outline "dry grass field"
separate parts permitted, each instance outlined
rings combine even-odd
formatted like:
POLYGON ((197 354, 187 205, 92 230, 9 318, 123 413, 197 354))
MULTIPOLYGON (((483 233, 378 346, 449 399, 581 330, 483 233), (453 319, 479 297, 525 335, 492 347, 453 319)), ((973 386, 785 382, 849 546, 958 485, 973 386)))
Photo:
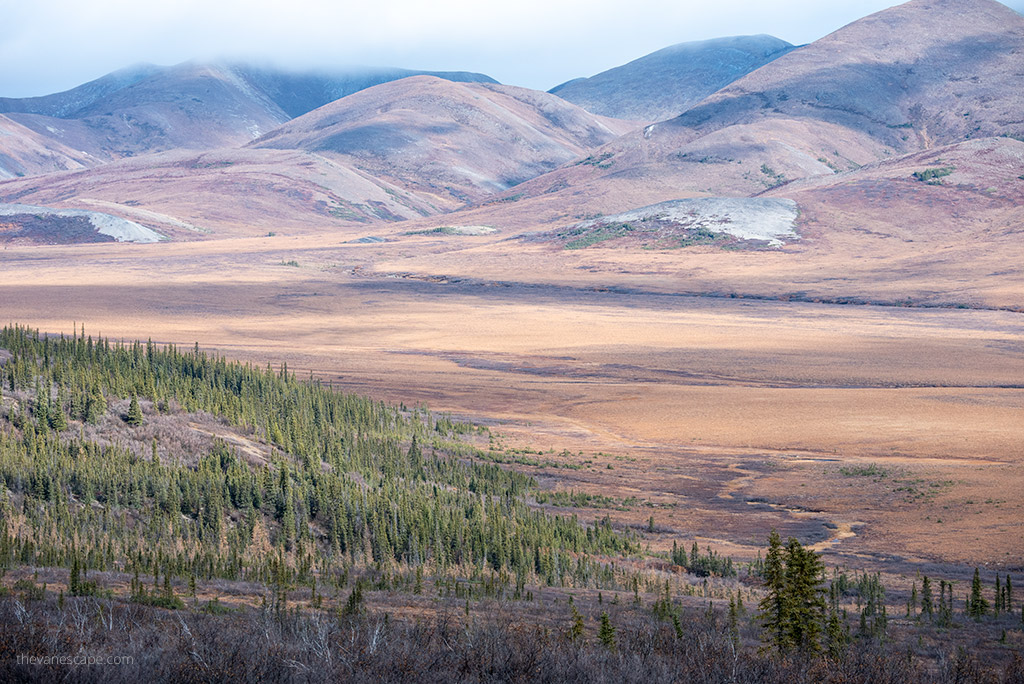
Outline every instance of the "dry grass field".
MULTIPOLYGON (((652 255, 643 269, 635 252, 568 253, 545 248, 512 250, 497 236, 405 236, 394 225, 381 233, 392 242, 351 245, 354 235, 299 235, 146 245, 10 246, 0 253, 0 316, 58 334, 84 324, 88 333, 207 347, 229 356, 314 374, 342 388, 396 401, 418 401, 491 426, 495 439, 546 487, 606 496, 596 507, 574 510, 584 519, 605 515, 646 529, 654 516, 653 549, 699 540, 738 558, 753 559, 772 526, 814 544, 833 563, 910 575, 920 569, 959 576, 979 564, 1020 571, 1024 557, 1024 324, 1019 313, 1002 310, 839 305, 814 302, 670 294, 704 289, 702 278, 680 276, 691 251, 652 255)), ((761 253, 719 255, 709 252, 709 264, 732 258, 724 276, 736 291, 759 292, 758 280, 743 281, 744 265, 759 256, 792 270, 812 258, 761 253)))

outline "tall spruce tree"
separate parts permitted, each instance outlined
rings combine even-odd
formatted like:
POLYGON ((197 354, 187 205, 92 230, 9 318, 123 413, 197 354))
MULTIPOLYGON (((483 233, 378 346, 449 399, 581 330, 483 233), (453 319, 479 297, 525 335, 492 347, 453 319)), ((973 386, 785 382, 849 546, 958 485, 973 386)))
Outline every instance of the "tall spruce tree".
POLYGON ((600 625, 598 635, 599 640, 609 651, 616 651, 616 631, 607 612, 602 612, 600 619, 600 625))
POLYGON ((924 576, 922 581, 921 600, 921 614, 926 615, 930 618, 932 617, 934 610, 931 582, 928 576, 924 576))
POLYGON ((815 654, 821 650, 821 632, 825 619, 826 603, 823 590, 824 576, 824 566, 819 556, 811 550, 804 548, 795 538, 790 538, 785 555, 785 582, 786 604, 789 614, 786 624, 789 634, 788 641, 800 651, 809 654, 815 654))
POLYGON ((132 426, 141 426, 144 421, 143 414, 136 395, 132 394, 131 401, 127 416, 127 423, 132 426))
POLYGON ((765 594, 759 603, 759 615, 765 641, 779 651, 786 651, 791 645, 788 640, 789 631, 786 624, 789 614, 785 585, 785 570, 781 538, 774 528, 768 538, 769 547, 764 562, 763 576, 765 583, 765 594))
POLYGON ((817 554, 805 548, 793 537, 784 548, 778 534, 774 529, 769 537, 769 547, 764 564, 765 594, 759 605, 764 640, 774 649, 785 652, 795 649, 806 655, 813 655, 821 651, 821 636, 826 620, 826 603, 824 591, 824 565, 817 554))
POLYGON ((978 622, 989 612, 989 605, 982 593, 982 586, 979 569, 976 567, 974 573, 971 590, 967 606, 967 614, 978 622))

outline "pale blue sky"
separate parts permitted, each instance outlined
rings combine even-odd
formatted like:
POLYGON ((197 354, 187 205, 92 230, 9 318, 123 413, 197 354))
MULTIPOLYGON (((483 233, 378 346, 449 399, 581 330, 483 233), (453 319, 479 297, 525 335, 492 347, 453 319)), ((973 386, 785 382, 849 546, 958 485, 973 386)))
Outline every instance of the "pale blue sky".
MULTIPOLYGON (((299 67, 357 64, 483 72, 504 83, 545 90, 573 77, 588 76, 675 43, 731 35, 767 33, 797 44, 811 42, 867 14, 898 4, 892 0, 631 0, 519 0, 512 2, 477 0, 377 0, 373 2, 310 0, 179 0, 172 2, 135 0, 0 0, 0 96, 21 97, 61 91, 133 63, 173 64, 192 59, 241 58, 299 67)), ((1009 0, 1007 4, 1022 13, 1024 0, 1009 0)))

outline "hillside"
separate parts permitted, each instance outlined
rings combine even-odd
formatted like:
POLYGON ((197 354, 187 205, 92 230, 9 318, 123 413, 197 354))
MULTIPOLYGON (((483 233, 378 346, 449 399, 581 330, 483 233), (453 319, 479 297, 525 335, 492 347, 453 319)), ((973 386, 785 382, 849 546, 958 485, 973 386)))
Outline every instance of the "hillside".
POLYGON ((519 209, 547 223, 558 215, 541 207, 561 207, 563 216, 597 210, 614 214, 663 201, 702 196, 752 196, 769 190, 781 197, 791 181, 814 177, 828 178, 920 150, 992 136, 1018 136, 1024 129, 1024 96, 1017 87, 1024 48, 1024 17, 991 0, 915 0, 855 22, 816 42, 794 50, 729 85, 676 118, 644 127, 590 153, 592 162, 568 166, 532 180, 515 191, 532 205, 521 203, 519 209))
POLYGON ((495 194, 586 154, 589 150, 637 127, 636 123, 595 116, 550 94, 510 86, 448 82, 434 77, 418 76, 370 88, 332 103, 272 131, 250 145, 259 149, 298 149, 342 159, 378 177, 398 179, 407 187, 439 199, 451 208, 495 194))
POLYGON ((661 121, 678 115, 725 86, 794 49, 791 44, 768 35, 730 37, 683 43, 671 46, 588 78, 578 78, 553 88, 550 92, 591 112, 612 117, 649 121, 661 121))
MULTIPOLYGON (((78 171, 16 179, 0 186, 0 201, 80 209, 111 211, 178 239, 293 229, 311 229, 401 220, 439 214, 490 196, 572 160, 639 124, 596 116, 549 94, 493 84, 450 82, 435 76, 417 76, 383 84, 337 100, 285 124, 245 147, 234 146, 251 138, 250 132, 233 139, 228 127, 201 125, 204 144, 225 146, 202 153, 179 149, 136 156, 87 168, 95 157, 76 158, 25 152, 18 157, 78 171)), ((60 121, 58 132, 74 131, 88 138, 91 119, 60 121)), ((268 98, 260 98, 264 112, 281 119, 288 117, 268 98)), ((43 125, 42 115, 13 115, 43 125)), ((58 147, 41 135, 36 146, 58 147)), ((115 101, 129 101, 129 93, 115 94, 115 101)), ((149 145, 160 138, 144 136, 149 145)))
POLYGON ((401 188, 321 155, 298 150, 243 149, 203 152, 174 151, 113 162, 91 169, 9 181, 0 185, 0 201, 107 212, 140 223, 174 239, 186 240, 243 235, 253 236, 286 230, 331 230, 437 214, 441 209, 401 188))
POLYGON ((454 84, 436 77, 418 76, 374 87, 332 103, 284 125, 246 147, 201 153, 176 151, 127 159, 90 169, 17 180, 0 185, 0 201, 108 211, 145 224, 171 237, 193 239, 203 235, 264 234, 282 229, 318 229, 416 218, 451 211, 470 201, 482 199, 575 158, 636 125, 628 122, 598 117, 545 93, 491 84, 454 84))
POLYGON ((53 139, 52 135, 42 135, 0 114, 0 179, 47 173, 55 171, 84 168, 98 164, 100 160, 87 153, 69 147, 53 139))
MULTIPOLYGON (((324 104, 372 85, 424 72, 395 69, 355 68, 330 72, 296 72, 234 64, 185 63, 170 67, 141 66, 122 70, 62 93, 25 99, 0 98, 0 111, 49 145, 69 147, 90 166, 126 157, 178 149, 204 150, 241 145, 287 121, 324 104)), ((30 175, 54 170, 56 165, 21 155, 17 164, 0 162, 0 173, 30 175)), ((491 82, 485 75, 462 72, 430 72, 443 79, 491 82)), ((20 144, 17 139, 0 138, 0 154, 14 156, 4 148, 20 144)))
POLYGON ((685 140, 735 125, 775 119, 801 119, 831 123, 866 133, 898 153, 973 138, 1024 133, 1024 94, 1019 87, 1024 39, 1024 17, 994 0, 914 0, 863 18, 736 81, 663 127, 685 140))

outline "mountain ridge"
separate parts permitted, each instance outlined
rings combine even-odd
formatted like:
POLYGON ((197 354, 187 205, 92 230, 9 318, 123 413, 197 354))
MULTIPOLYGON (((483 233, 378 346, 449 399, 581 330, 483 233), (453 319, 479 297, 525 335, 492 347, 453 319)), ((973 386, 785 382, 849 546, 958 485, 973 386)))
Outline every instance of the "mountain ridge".
POLYGON ((667 47, 590 77, 573 79, 547 91, 595 113, 612 117, 652 121, 664 120, 677 115, 733 81, 794 49, 790 43, 765 34, 748 36, 737 36, 682 43, 667 47))
MULTIPOLYGON (((297 72, 235 64, 192 62, 166 67, 139 65, 118 71, 61 93, 33 98, 0 98, 0 112, 17 124, 34 132, 35 136, 81 152, 77 162, 90 166, 134 156, 177 149, 206 150, 239 146, 300 115, 340 97, 377 84, 422 73, 410 70, 366 68, 330 72, 297 72)), ((22 154, 19 162, 0 167, 8 175, 29 175, 54 170, 53 163, 33 162, 33 156, 22 154)), ((493 83, 489 76, 468 72, 428 72, 439 77, 493 83)), ((0 140, 0 162, 5 151, 0 140)))
POLYGON ((638 122, 622 121, 594 115, 551 94, 498 84, 449 82, 432 76, 420 75, 368 88, 331 103, 283 125, 249 144, 253 148, 292 149, 337 156, 376 176, 400 178, 407 186, 462 202, 478 201, 584 155, 587 151, 639 126, 638 122))

